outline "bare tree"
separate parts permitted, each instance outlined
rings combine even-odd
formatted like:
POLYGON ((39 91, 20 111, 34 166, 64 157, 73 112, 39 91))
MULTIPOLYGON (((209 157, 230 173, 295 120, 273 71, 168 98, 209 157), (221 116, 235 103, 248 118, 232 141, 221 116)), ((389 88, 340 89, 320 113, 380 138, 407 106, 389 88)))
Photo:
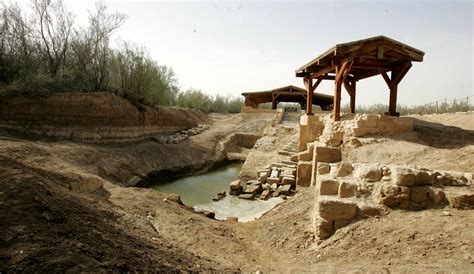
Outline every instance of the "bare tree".
POLYGON ((32 0, 34 16, 33 16, 35 28, 34 33, 37 38, 36 40, 39 49, 41 53, 46 60, 49 72, 54 75, 57 75, 61 67, 65 65, 70 36, 72 31, 73 23, 73 15, 66 10, 62 0, 58 0, 54 1, 50 0, 32 0))
POLYGON ((111 51, 109 45, 109 41, 112 33, 124 23, 126 19, 126 15, 119 13, 107 13, 107 6, 101 2, 97 2, 95 12, 89 12, 89 25, 87 29, 76 30, 74 44, 72 48, 75 64, 77 78, 83 83, 87 90, 102 90, 108 88, 109 74, 109 64, 111 51))
POLYGON ((28 23, 22 14, 20 8, 16 5, 9 6, 1 6, 0 29, 0 79, 7 82, 12 79, 21 74, 30 74, 35 72, 37 67, 37 63, 35 59, 35 49, 32 40, 31 29, 28 23))

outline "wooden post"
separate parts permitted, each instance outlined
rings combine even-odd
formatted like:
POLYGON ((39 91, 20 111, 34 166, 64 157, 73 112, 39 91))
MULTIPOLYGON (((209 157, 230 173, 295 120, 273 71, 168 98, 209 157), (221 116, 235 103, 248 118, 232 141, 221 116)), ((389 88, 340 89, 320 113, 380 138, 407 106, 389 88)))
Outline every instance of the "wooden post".
POLYGON ((276 109, 277 108, 277 104, 275 95, 273 93, 272 96, 272 109, 276 109))
POLYGON ((398 84, 392 84, 390 88, 390 92, 389 107, 389 113, 391 116, 395 116, 396 115, 397 97, 398 84))
POLYGON ((309 115, 313 115, 312 109, 313 95, 313 89, 312 78, 306 77, 304 79, 304 83, 308 94, 307 95, 306 110, 306 114, 309 115))
POLYGON ((334 96, 333 100, 334 110, 334 121, 336 121, 340 120, 340 109, 341 93, 342 79, 341 74, 343 73, 340 67, 336 67, 336 74, 334 96))
POLYGON ((351 81, 352 93, 350 99, 350 107, 351 113, 355 113, 355 109, 356 95, 356 81, 354 80, 351 81))

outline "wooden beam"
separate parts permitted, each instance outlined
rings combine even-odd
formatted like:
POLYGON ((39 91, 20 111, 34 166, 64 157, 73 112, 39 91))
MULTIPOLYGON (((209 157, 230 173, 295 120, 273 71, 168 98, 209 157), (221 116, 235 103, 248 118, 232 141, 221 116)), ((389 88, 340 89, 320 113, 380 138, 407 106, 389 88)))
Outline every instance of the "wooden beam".
POLYGON ((335 70, 335 66, 333 65, 331 66, 325 67, 314 72, 310 74, 309 73, 309 78, 316 79, 314 78, 318 78, 323 75, 334 71, 335 70))
POLYGON ((384 55, 384 45, 382 44, 378 46, 377 51, 377 59, 383 59, 384 55))
POLYGON ((399 84, 411 67, 412 65, 410 61, 409 63, 407 63, 403 66, 400 68, 396 70, 398 70, 395 78, 394 79, 392 74, 392 82, 395 84, 399 84))
POLYGON ((318 79, 312 87, 313 93, 315 89, 316 91, 316 89, 322 81, 324 79, 322 77, 318 78, 318 79))
POLYGON ((351 83, 348 79, 344 79, 343 83, 346 90, 350 96, 352 96, 354 91, 354 90, 351 83))
POLYGON ((391 84, 392 86, 392 82, 391 80, 385 71, 383 71, 379 69, 379 71, 386 83, 389 88, 390 88, 391 84))

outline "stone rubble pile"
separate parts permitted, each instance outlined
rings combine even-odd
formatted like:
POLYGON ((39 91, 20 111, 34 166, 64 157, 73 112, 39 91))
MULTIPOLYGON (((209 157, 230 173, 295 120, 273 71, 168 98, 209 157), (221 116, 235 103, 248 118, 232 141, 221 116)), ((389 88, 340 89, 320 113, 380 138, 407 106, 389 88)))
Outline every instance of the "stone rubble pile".
POLYGON ((244 199, 253 200, 257 198, 264 200, 274 197, 283 196, 283 198, 292 194, 296 188, 296 164, 290 161, 280 161, 282 162, 272 164, 263 168, 263 169, 257 171, 257 180, 250 180, 246 182, 238 179, 230 184, 230 190, 229 194, 244 199))
POLYGON ((163 144, 178 144, 184 141, 190 137, 193 136, 197 135, 203 132, 204 131, 209 129, 209 126, 205 125, 197 125, 199 126, 190 129, 181 131, 169 136, 156 137, 152 138, 158 143, 163 144))
POLYGON ((345 162, 333 163, 332 164, 320 162, 317 166, 316 193, 318 198, 316 203, 315 232, 321 238, 326 238, 333 234, 335 230, 347 225, 356 219, 370 216, 387 214, 390 209, 418 210, 449 205, 455 208, 474 209, 474 197, 473 174, 469 173, 446 171, 438 171, 421 168, 406 166, 371 164, 353 164, 345 162))

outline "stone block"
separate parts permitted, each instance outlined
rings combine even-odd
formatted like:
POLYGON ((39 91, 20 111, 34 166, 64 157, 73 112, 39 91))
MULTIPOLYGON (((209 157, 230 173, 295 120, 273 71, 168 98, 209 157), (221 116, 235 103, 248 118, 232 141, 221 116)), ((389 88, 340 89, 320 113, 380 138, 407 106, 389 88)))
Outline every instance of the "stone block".
POLYGON ((431 185, 434 181, 434 173, 430 173, 426 171, 421 170, 417 170, 416 172, 415 170, 415 185, 431 185))
POLYGON ((261 185, 247 185, 244 190, 244 193, 249 193, 256 194, 261 192, 262 190, 262 189, 261 185))
POLYGON ((435 206, 437 206, 444 205, 448 203, 446 196, 443 190, 441 189, 432 189, 432 195, 431 199, 433 202, 435 206))
POLYGON ((373 216, 378 216, 387 215, 390 211, 390 210, 387 206, 370 203, 364 202, 360 202, 362 203, 358 203, 358 205, 359 215, 364 217, 373 216))
POLYGON ((284 195, 289 196, 291 193, 291 185, 283 185, 280 190, 280 195, 284 195))
POLYGON ((276 169, 272 169, 270 176, 270 178, 274 178, 278 177, 279 173, 280 172, 276 169))
POLYGON ((282 185, 289 185, 294 186, 296 185, 296 181, 294 177, 283 177, 282 180, 282 185))
POLYGON ((431 188, 426 186, 416 186, 411 188, 411 191, 409 199, 409 205, 410 209, 417 210, 425 209, 429 207, 429 206, 433 204, 432 198, 434 197, 433 192, 431 188))
POLYGON ((474 193, 471 191, 466 191, 464 192, 459 192, 453 195, 449 195, 448 197, 450 205, 454 208, 463 209, 474 209, 474 193))
POLYGON ((404 167, 397 167, 393 172, 396 184, 400 186, 405 186, 410 187, 415 185, 416 177, 412 170, 410 168, 404 167))
POLYGON ((377 128, 378 126, 379 116, 377 115, 366 115, 363 119, 363 123, 364 127, 373 128, 377 128))
POLYGON ((280 194, 280 189, 277 189, 273 191, 271 195, 273 197, 278 197, 280 194))
POLYGON ((333 234, 334 230, 333 231, 332 221, 327 220, 322 218, 319 218, 317 217, 314 222, 314 225, 315 233, 319 238, 324 239, 328 238, 329 237, 333 234))
POLYGON ((255 198, 255 193, 243 193, 245 194, 241 194, 237 197, 239 198, 249 200, 254 200, 255 198))
POLYGON ((331 175, 335 176, 336 177, 344 177, 349 175, 352 174, 353 168, 352 164, 351 164, 347 162, 340 162, 333 170, 331 167, 331 175))
POLYGON ((330 171, 330 167, 328 163, 322 162, 318 162, 317 165, 317 173, 321 175, 326 174, 328 174, 330 171))
POLYGON ((272 191, 269 189, 265 190, 264 190, 261 195, 260 198, 262 200, 267 200, 271 197, 272 191))
POLYGON ((241 194, 242 190, 242 188, 238 189, 233 189, 235 190, 231 189, 229 192, 229 195, 237 196, 241 194))
POLYGON ((299 156, 296 152, 294 155, 293 153, 290 157, 290 160, 293 162, 298 162, 299 158, 299 156))
POLYGON ((350 220, 354 219, 357 215, 357 204, 349 202, 335 199, 320 199, 318 208, 320 217, 329 220, 350 220))
POLYGON ((361 164, 357 166, 356 167, 354 171, 354 177, 356 178, 363 179, 369 182, 374 182, 379 181, 382 177, 382 171, 379 165, 377 164, 361 164))
POLYGON ((307 151, 299 152, 298 155, 298 160, 301 161, 311 161, 313 156, 313 152, 311 151, 305 150, 307 151))
POLYGON ((340 162, 342 157, 340 148, 332 148, 328 147, 316 146, 315 149, 316 162, 327 162, 329 163, 340 162))
POLYGON ((333 223, 334 230, 336 230, 348 225, 353 221, 351 220, 334 220, 333 223))
POLYGON ((236 180, 236 181, 231 182, 230 187, 231 190, 240 190, 242 188, 241 183, 241 181, 240 180, 236 180))
POLYGON ((341 198, 346 198, 355 196, 356 190, 357 188, 355 184, 350 182, 349 182, 344 181, 339 184, 338 196, 341 198))
POLYGON ((319 184, 317 184, 319 187, 319 195, 338 195, 339 183, 337 180, 328 178, 321 178, 317 180, 319 180, 319 184))
POLYGON ((311 182, 311 180, 312 162, 300 161, 299 163, 298 161, 297 172, 296 181, 297 185, 306 187, 310 186, 311 182))
POLYGON ((268 177, 270 178, 267 178, 266 182, 271 185, 274 184, 280 184, 280 180, 282 180, 278 177, 274 178, 272 177, 268 177))

